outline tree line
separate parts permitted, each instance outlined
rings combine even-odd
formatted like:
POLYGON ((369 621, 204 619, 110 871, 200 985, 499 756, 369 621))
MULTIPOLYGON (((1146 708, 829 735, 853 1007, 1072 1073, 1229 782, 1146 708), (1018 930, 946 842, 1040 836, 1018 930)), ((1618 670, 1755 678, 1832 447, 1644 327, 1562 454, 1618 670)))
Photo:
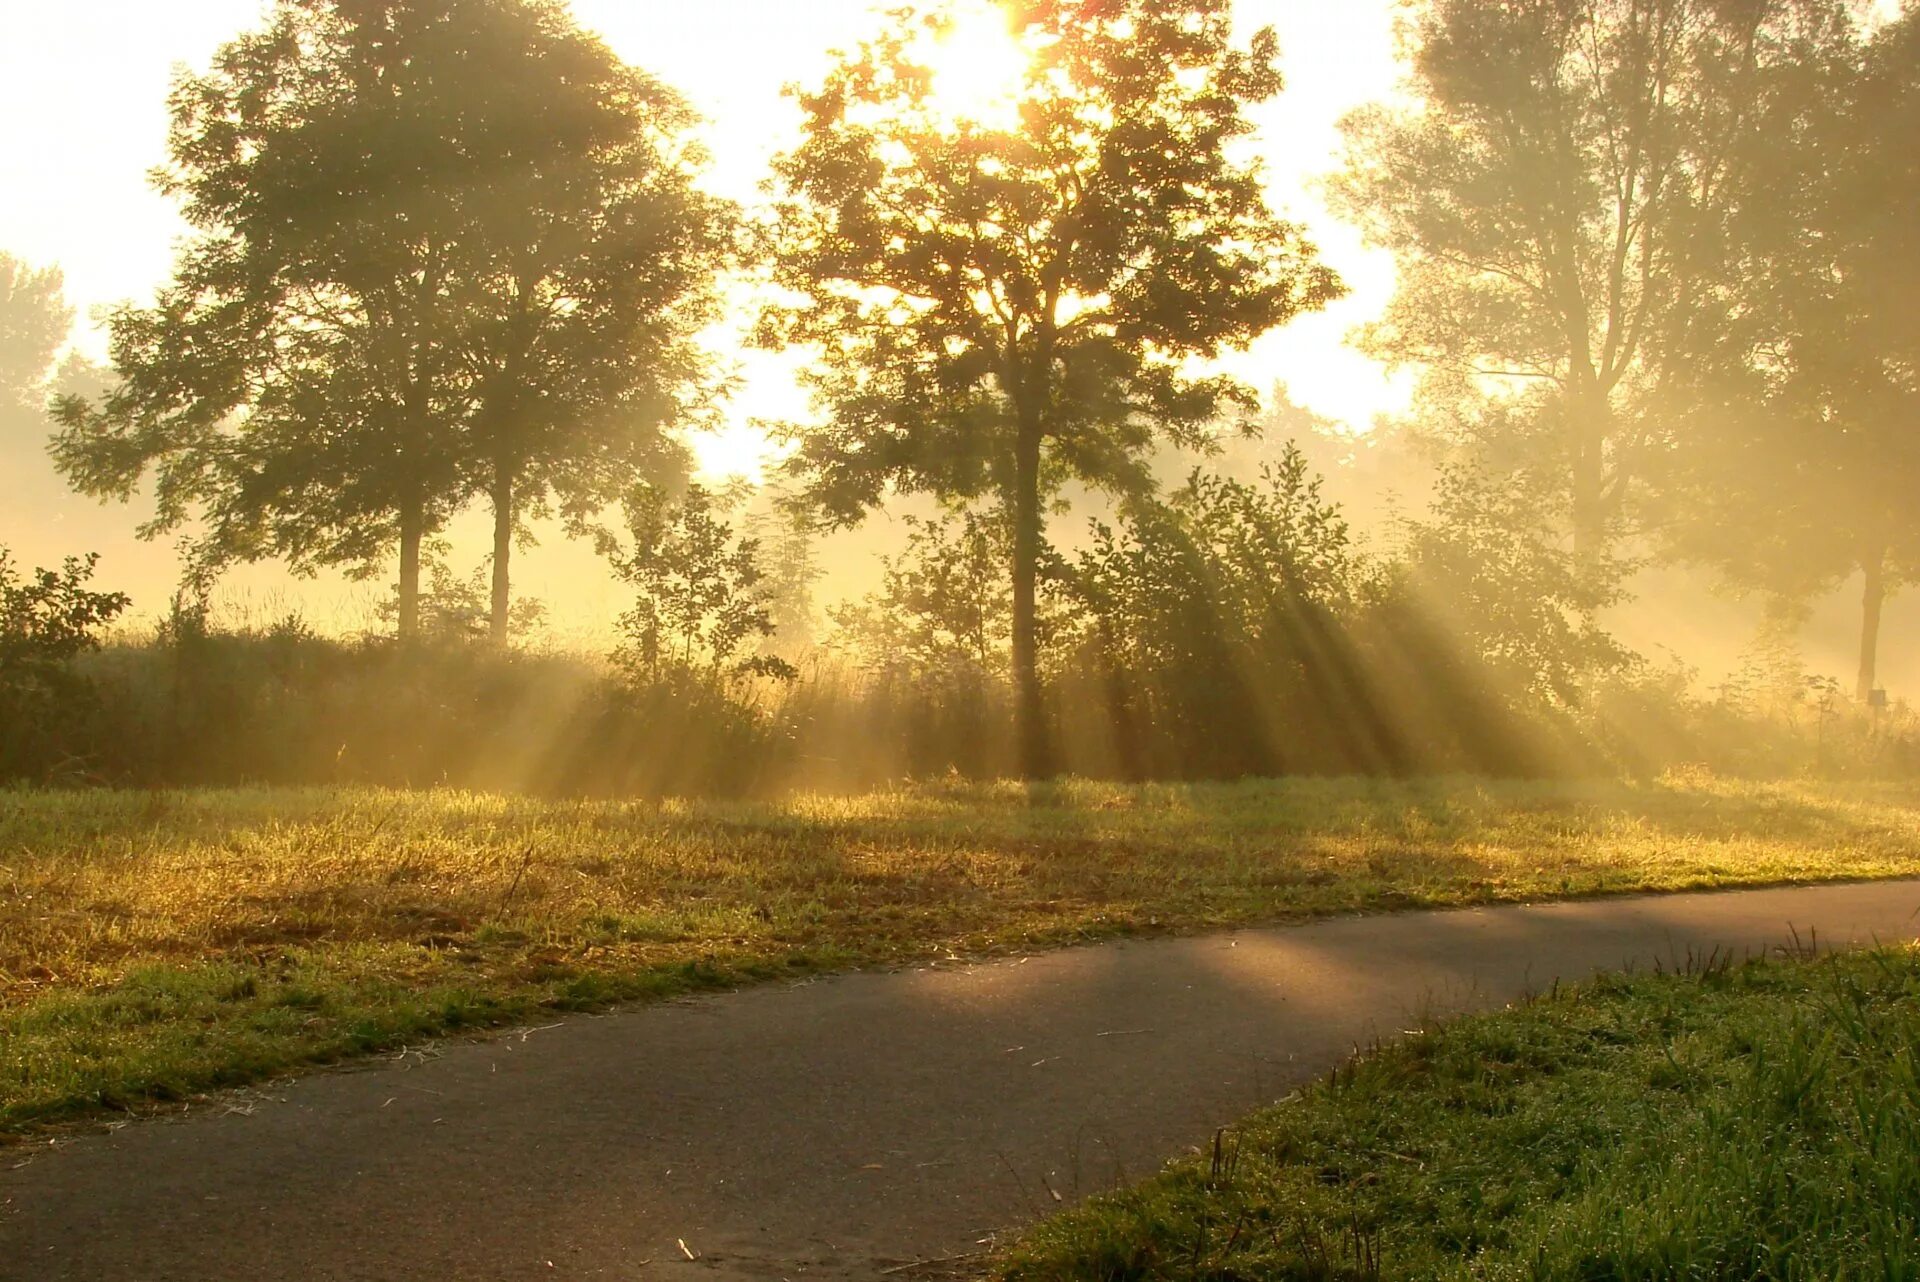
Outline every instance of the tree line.
MULTIPOLYGON (((1288 557, 1242 555, 1250 495, 1202 475, 1163 497, 1154 472, 1169 446, 1204 451, 1259 420, 1260 397, 1210 362, 1344 292, 1303 231, 1271 207, 1248 112, 1283 90, 1270 29, 1236 43, 1229 0, 1007 0, 1007 25, 1029 56, 1018 113, 1007 123, 950 119, 922 58, 947 15, 902 9, 798 98, 801 140, 772 164, 769 208, 757 215, 707 194, 687 103, 578 27, 559 0, 277 0, 268 19, 173 88, 167 164, 155 175, 194 229, 156 301, 112 314, 110 388, 54 399, 56 464, 85 494, 156 499, 146 535, 191 529, 189 572, 199 583, 255 558, 376 577, 398 560, 397 633, 420 633, 422 568, 451 516, 478 501, 494 516, 488 632, 505 641, 512 625, 511 554, 541 516, 600 541, 631 580, 672 578, 662 545, 750 589, 760 571, 714 539, 697 491, 674 544, 665 502, 686 487, 684 433, 716 414, 726 383, 701 342, 732 276, 761 273, 773 287, 752 341, 805 352, 818 421, 787 427, 796 496, 819 523, 849 525, 896 494, 924 493, 987 513, 976 535, 1007 594, 1004 631, 1021 772, 1049 769, 1044 658, 1050 514, 1073 483, 1110 495, 1133 539, 1096 543, 1077 580, 1115 613, 1159 621, 1106 641, 1111 664, 1153 664, 1181 629, 1249 654, 1221 613, 1229 584, 1254 634, 1339 655, 1313 590, 1258 596, 1258 573, 1299 574, 1288 557), (1145 585, 1208 587, 1170 617, 1145 585), (616 507, 627 514, 633 551, 602 524, 616 507)), ((1605 646, 1593 618, 1650 557, 1710 565, 1734 583, 1794 602, 1863 575, 1861 697, 1873 691, 1880 604, 1920 566, 1920 520, 1905 496, 1920 475, 1915 285, 1920 285, 1920 10, 1876 26, 1842 0, 1423 0, 1409 20, 1405 99, 1352 114, 1334 204, 1400 263, 1393 305, 1361 341, 1379 359, 1420 371, 1415 429, 1444 459, 1435 520, 1414 560, 1453 568, 1450 594, 1538 589, 1493 649, 1550 638, 1549 682, 1566 698, 1605 646)), ((1336 656, 1317 670, 1353 711, 1366 702, 1336 656)), ((664 615, 642 601, 638 653, 659 653, 664 615)), ((766 624, 752 611, 725 629, 729 653, 766 624)), ((46 281, 7 264, 9 294, 46 293, 46 281)))

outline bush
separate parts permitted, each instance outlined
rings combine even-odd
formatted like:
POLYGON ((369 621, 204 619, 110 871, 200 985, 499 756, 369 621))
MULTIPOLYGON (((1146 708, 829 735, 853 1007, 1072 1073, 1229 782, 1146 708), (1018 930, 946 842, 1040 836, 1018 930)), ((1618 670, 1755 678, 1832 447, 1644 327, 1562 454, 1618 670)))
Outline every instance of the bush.
POLYGON ((59 571, 40 569, 23 579, 6 550, 0 547, 0 727, 0 779, 30 775, 45 777, 68 773, 81 766, 85 753, 81 725, 94 703, 92 686, 72 663, 77 656, 98 646, 97 634, 130 604, 123 594, 92 592, 88 588, 98 557, 68 558, 59 571))

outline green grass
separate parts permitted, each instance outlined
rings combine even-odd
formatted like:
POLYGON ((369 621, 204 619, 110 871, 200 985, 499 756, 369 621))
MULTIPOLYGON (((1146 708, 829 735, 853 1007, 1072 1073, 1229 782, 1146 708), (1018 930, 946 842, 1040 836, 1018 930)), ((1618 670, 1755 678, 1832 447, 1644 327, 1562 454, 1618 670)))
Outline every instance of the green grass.
POLYGON ((995 1264, 1000 1282, 1402 1279, 1544 1280, 1708 1279, 1920 1279, 1920 952, 1903 950, 1709 970, 1695 975, 1610 978, 1516 1009, 1462 1020, 1390 1045, 1222 1135, 1213 1152, 1179 1163, 1145 1185, 1097 1200, 1035 1230, 995 1264))
POLYGON ((1334 913, 1628 891, 1920 874, 1920 785, 1556 784, 1302 780, 1197 786, 927 785, 856 797, 807 797, 762 804, 551 802, 464 793, 302 790, 155 793, 0 791, 0 1137, 404 1044, 424 1037, 609 1003, 832 968, 1041 947, 1125 932, 1187 930, 1334 913))

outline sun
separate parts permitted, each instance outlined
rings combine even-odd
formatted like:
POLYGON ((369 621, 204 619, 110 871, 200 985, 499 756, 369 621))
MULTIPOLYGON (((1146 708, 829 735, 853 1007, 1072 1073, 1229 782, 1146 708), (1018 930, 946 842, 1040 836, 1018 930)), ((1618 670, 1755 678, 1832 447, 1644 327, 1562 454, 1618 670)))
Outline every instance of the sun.
POLYGON ((688 441, 694 456, 695 474, 698 479, 718 484, 741 479, 755 486, 765 483, 767 469, 772 457, 772 443, 764 430, 750 423, 734 423, 714 431, 693 434, 688 441))
POLYGON ((1002 129, 1016 123, 1032 60, 1030 52, 1009 28, 1007 11, 990 0, 956 0, 944 10, 945 28, 922 43, 913 56, 931 73, 930 104, 942 118, 1002 129))

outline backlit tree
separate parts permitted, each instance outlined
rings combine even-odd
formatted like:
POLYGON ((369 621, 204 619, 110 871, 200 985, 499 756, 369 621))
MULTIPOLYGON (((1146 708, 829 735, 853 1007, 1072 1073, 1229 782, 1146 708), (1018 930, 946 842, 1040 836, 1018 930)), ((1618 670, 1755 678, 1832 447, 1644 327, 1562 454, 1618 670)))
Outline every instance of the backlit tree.
POLYGON ((930 62, 954 18, 949 10, 895 10, 887 26, 803 95, 804 140, 775 164, 780 201, 772 233, 775 280, 786 299, 763 316, 762 341, 817 351, 809 381, 826 421, 800 432, 793 464, 829 515, 849 524, 891 490, 996 501, 1011 526, 1012 651, 1020 766, 1031 777, 1048 771, 1036 636, 1036 571, 1043 552, 1045 501, 1069 478, 1114 492, 1148 488, 1147 454, 1159 441, 1203 445, 1223 417, 1253 413, 1253 392, 1201 364, 1336 296, 1341 287, 1297 228, 1274 214, 1259 167, 1240 150, 1251 130, 1245 109, 1281 91, 1272 31, 1234 45, 1229 0, 1010 0, 995 11, 1022 63, 1005 104, 954 103, 930 62))

